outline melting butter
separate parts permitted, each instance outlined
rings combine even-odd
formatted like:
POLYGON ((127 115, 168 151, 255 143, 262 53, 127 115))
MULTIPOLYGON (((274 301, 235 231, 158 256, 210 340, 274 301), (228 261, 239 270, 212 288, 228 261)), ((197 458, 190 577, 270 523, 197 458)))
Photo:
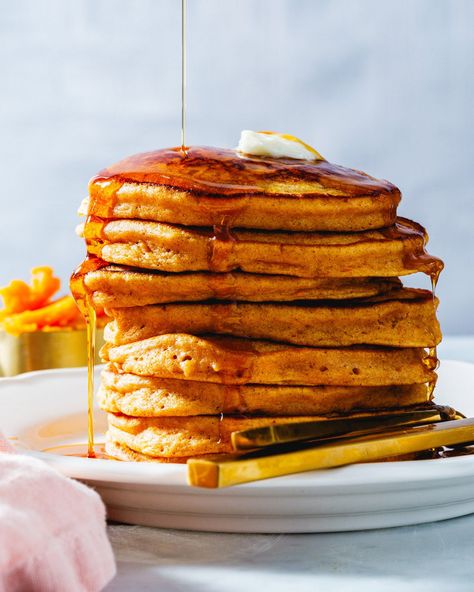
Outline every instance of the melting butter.
POLYGON ((242 130, 240 140, 236 150, 244 154, 259 156, 265 156, 277 158, 290 158, 306 160, 324 160, 324 158, 313 148, 299 139, 291 135, 267 131, 263 131, 257 132, 249 130, 242 130))

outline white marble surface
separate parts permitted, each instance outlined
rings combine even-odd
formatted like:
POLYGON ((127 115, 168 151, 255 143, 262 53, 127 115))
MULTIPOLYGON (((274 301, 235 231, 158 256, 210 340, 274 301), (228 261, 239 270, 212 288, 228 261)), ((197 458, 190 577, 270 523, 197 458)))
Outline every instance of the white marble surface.
MULTIPOLYGON (((118 575, 107 588, 107 592, 153 591, 168 592, 234 592, 260 590, 265 586, 271 587, 272 592, 312 592, 316 590, 347 592, 472 592, 474 578, 474 516, 415 526, 359 532, 294 535, 250 535, 189 532, 113 524, 108 527, 118 564, 118 575)), ((440 357, 474 362, 474 337, 452 337, 445 340, 440 348, 440 357)))
POLYGON ((474 566, 472 559, 474 547, 473 538, 474 520, 473 516, 417 526, 363 532, 307 535, 243 535, 199 533, 159 530, 140 527, 110 526, 110 535, 118 560, 119 575, 107 589, 108 592, 128 592, 132 590, 159 590, 163 592, 187 591, 200 592, 235 592, 261 590, 266 586, 274 592, 312 592, 316 590, 348 592, 467 592, 473 590, 474 566))

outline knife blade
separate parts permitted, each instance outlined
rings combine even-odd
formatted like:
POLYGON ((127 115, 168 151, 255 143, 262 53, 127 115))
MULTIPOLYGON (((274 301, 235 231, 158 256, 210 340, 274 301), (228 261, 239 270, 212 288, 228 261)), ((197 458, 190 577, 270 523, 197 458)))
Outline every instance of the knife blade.
POLYGON ((299 441, 324 439, 347 435, 353 435, 369 433, 384 430, 391 427, 439 422, 447 418, 452 419, 460 419, 464 416, 449 406, 438 406, 423 410, 413 410, 404 412, 380 414, 376 416, 365 416, 348 418, 326 419, 313 421, 285 423, 233 432, 231 436, 231 441, 234 451, 245 451, 299 441))
POLYGON ((219 488, 291 474, 319 469, 326 469, 361 462, 374 461, 439 447, 470 443, 474 441, 474 418, 467 418, 411 427, 399 428, 389 432, 342 439, 327 443, 315 444, 301 443, 301 449, 277 454, 252 453, 238 457, 229 456, 211 459, 188 459, 188 483, 193 486, 209 488, 219 488))

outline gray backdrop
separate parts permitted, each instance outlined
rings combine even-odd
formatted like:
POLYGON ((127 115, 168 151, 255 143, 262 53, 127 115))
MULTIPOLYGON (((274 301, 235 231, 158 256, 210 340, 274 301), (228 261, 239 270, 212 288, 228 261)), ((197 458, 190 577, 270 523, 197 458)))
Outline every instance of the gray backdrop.
MULTIPOLYGON (((473 333, 473 211, 472 180, 474 1, 468 0, 189 0, 189 142, 234 147, 241 129, 271 129, 295 134, 313 145, 328 159, 387 178, 401 187, 404 197, 400 212, 421 222, 429 229, 431 250, 447 262, 438 290, 442 303, 440 314, 445 333, 473 333)), ((0 160, 1 164, 0 285, 14 276, 27 277, 30 266, 51 263, 65 279, 83 256, 83 245, 74 235, 76 207, 86 192, 88 179, 98 170, 128 154, 179 143, 180 128, 180 0, 2 0, 0 16, 0 160)))

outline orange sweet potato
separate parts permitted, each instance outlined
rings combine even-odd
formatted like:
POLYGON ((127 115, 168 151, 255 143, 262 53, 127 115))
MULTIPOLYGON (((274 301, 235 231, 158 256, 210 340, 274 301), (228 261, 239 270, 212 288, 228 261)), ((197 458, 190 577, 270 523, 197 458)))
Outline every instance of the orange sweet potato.
POLYGON ((32 269, 31 286, 20 280, 12 280, 9 285, 0 289, 0 295, 4 302, 4 308, 0 313, 0 320, 9 315, 42 308, 60 288, 60 280, 53 275, 53 271, 50 267, 45 266, 32 269))
POLYGON ((34 310, 28 310, 7 316, 2 320, 3 327, 8 333, 16 335, 23 333, 58 328, 75 327, 83 323, 83 318, 75 302, 71 296, 66 296, 41 308, 34 310))

